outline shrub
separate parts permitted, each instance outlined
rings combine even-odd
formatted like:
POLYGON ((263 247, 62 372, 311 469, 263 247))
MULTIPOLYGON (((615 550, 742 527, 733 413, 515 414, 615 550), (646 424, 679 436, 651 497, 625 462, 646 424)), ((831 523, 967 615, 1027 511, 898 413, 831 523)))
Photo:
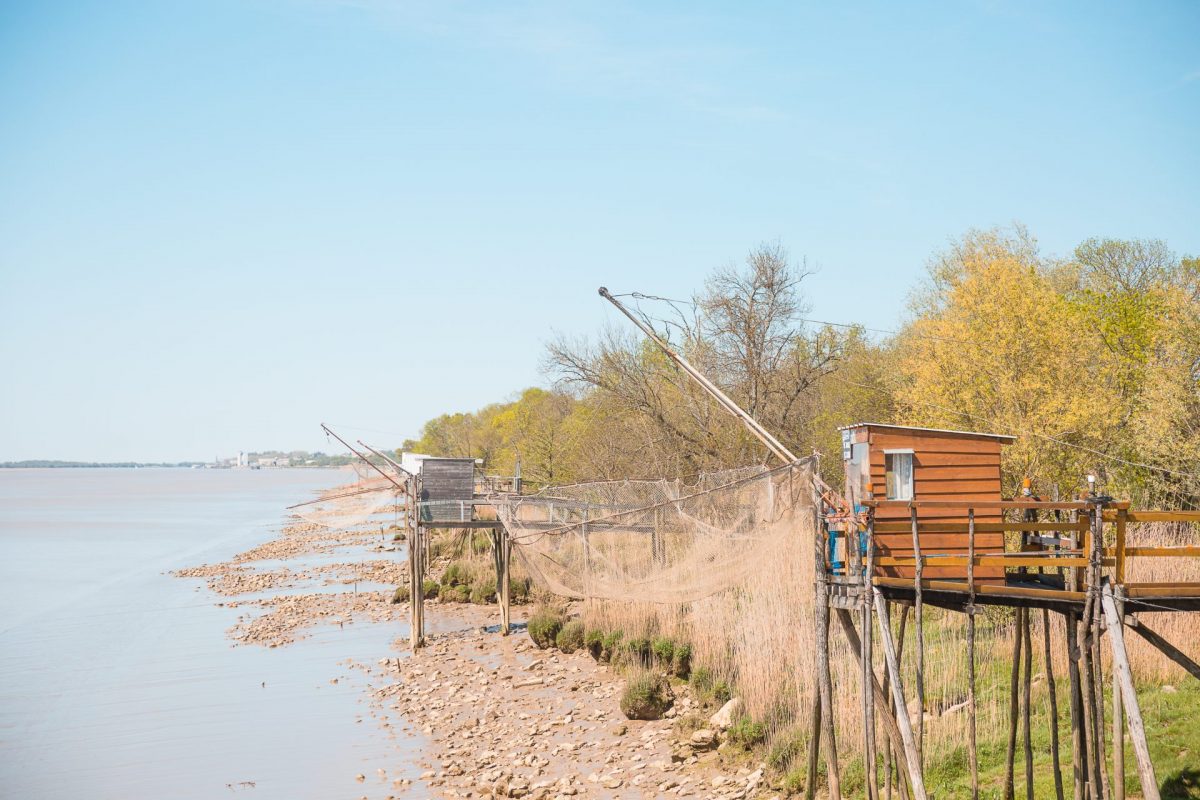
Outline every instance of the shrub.
POLYGON ((619 650, 624 634, 620 631, 611 631, 603 637, 601 655, 600 661, 611 662, 619 650))
POLYGON ((477 604, 486 604, 495 601, 497 595, 496 582, 494 578, 480 578, 473 583, 470 589, 470 602, 477 604))
POLYGON ((599 662, 603 649, 604 633, 597 629, 591 629, 586 632, 585 637, 585 645, 593 658, 599 662))
POLYGON ((470 600, 468 587, 464 585, 459 585, 451 587, 442 587, 439 597, 443 602, 466 603, 470 600))
POLYGON ((427 554, 431 562, 435 561, 444 556, 449 556, 451 549, 451 542, 442 537, 430 537, 427 547, 427 554))
POLYGON ((764 741, 766 737, 766 728, 762 723, 756 722, 747 716, 742 716, 733 723, 728 732, 728 740, 747 750, 764 741))
POLYGON ((687 678, 691 672, 691 666, 692 650, 690 644, 686 643, 680 643, 675 646, 671 668, 673 673, 680 678, 687 678))
POLYGON ((440 585, 435 581, 428 579, 424 579, 422 588, 423 598, 428 599, 437 598, 440 590, 440 585))
POLYGON ((703 667, 692 670, 690 675, 689 684, 698 695, 707 696, 711 693, 715 680, 711 670, 703 667))
POLYGON ((579 620, 571 620, 563 625, 562 629, 557 633, 555 641, 559 650, 566 654, 570 654, 584 647, 584 624, 579 620))
POLYGON ((528 621, 527 628, 530 638, 539 648, 544 649, 554 646, 557 635, 567 621, 565 614, 560 610, 548 607, 544 607, 535 611, 528 621))
POLYGON ((402 585, 397 587, 391 600, 391 604, 397 604, 407 602, 409 601, 411 593, 410 588, 406 585, 402 585))
POLYGON ((788 768, 793 762, 802 755, 807 741, 807 737, 802 728, 794 728, 775 738, 768 755, 767 762, 772 769, 782 772, 788 768))
POLYGON ((471 582, 471 574, 469 565, 461 561, 455 561, 450 564, 443 573, 442 579, 442 583, 447 586, 452 586, 469 585, 471 582))
POLYGON ((789 794, 799 794, 805 790, 805 783, 807 776, 807 772, 806 768, 798 768, 788 772, 783 779, 783 790, 789 794))
POLYGON ((650 640, 645 638, 631 638, 625 644, 625 650, 629 657, 630 661, 641 666, 649 666, 650 662, 651 646, 650 640))
POLYGON ((650 720, 660 719, 673 702, 669 687, 663 678, 648 670, 639 670, 629 677, 620 699, 620 708, 628 719, 650 720))
POLYGON ((729 701, 732 696, 732 692, 728 683, 724 680, 719 680, 712 686, 712 696, 718 703, 723 704, 729 701))
POLYGON ((528 602, 530 591, 530 579, 519 579, 510 577, 510 602, 516 604, 528 602))
POLYGON ((665 668, 669 669, 673 662, 675 648, 675 644, 671 639, 664 637, 657 637, 652 641, 651 648, 657 664, 665 668))

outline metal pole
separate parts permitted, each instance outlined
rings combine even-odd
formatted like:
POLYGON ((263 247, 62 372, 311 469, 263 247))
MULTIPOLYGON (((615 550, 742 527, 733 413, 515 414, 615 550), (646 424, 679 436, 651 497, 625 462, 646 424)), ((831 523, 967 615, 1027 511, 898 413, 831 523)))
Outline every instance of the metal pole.
POLYGON ((742 422, 749 431, 765 445, 775 455, 785 463, 793 463, 799 459, 794 455, 768 431, 681 356, 678 354, 647 325, 635 316, 604 287, 600 287, 598 291, 601 296, 608 300, 642 331, 648 337, 663 350, 666 355, 690 376, 728 411, 742 422))

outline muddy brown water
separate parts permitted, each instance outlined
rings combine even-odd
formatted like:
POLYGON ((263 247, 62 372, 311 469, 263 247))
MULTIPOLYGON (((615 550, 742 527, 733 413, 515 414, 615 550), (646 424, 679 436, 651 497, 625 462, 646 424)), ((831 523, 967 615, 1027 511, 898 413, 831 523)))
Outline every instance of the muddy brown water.
MULTIPOLYGON (((76 798, 213 797, 280 798, 387 797, 391 778, 412 777, 419 737, 387 739, 369 716, 360 671, 347 667, 346 658, 373 663, 404 630, 394 624, 359 623, 313 628, 311 636, 285 648, 233 647, 225 635, 240 611, 220 606, 201 580, 172 577, 170 570, 223 560, 270 538, 281 525, 284 507, 353 477, 336 470, 222 471, 151 469, 0 470, 0 797, 76 798), (387 768, 389 783, 377 778, 379 767, 387 768)), ((361 558, 404 557, 399 551, 361 558)), ((314 591, 311 584, 284 591, 314 591)))

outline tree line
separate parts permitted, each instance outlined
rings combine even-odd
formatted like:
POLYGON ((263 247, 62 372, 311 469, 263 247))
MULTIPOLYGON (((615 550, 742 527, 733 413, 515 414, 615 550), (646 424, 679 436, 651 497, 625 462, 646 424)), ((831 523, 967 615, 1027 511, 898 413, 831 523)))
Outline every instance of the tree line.
MULTIPOLYGON (((972 230, 930 259, 924 279, 909 291, 907 319, 896 332, 811 321, 803 284, 812 271, 777 244, 759 245, 741 263, 717 267, 689 299, 630 296, 624 302, 797 454, 821 452, 827 480, 841 485, 839 426, 866 421, 1013 434, 1018 441, 1006 449, 1004 480, 1008 494, 1028 475, 1042 497, 1070 498, 1086 487, 1086 475, 1095 474, 1105 492, 1146 505, 1197 507, 1200 497, 1200 259, 1178 256, 1159 240, 1088 239, 1066 257, 1045 256, 1026 228, 972 230)), ((600 479, 676 477, 766 461, 766 451, 658 350, 633 329, 609 328, 589 337, 556 337, 543 355, 549 386, 526 389, 513 400, 431 419, 405 448, 436 455, 481 457, 487 471, 510 475, 519 457, 525 481, 546 485, 600 479)))

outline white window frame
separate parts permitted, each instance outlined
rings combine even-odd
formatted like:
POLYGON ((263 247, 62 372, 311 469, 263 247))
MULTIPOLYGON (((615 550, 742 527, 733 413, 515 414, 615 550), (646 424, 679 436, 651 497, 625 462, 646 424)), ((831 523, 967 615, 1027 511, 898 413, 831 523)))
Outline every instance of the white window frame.
POLYGON ((885 449, 885 487, 886 499, 908 501, 913 500, 915 492, 914 466, 915 456, 914 450, 909 448, 901 449, 885 449), (895 456, 907 456, 907 474, 895 469, 897 460, 895 456), (906 477, 905 481, 901 483, 901 476, 906 477))

